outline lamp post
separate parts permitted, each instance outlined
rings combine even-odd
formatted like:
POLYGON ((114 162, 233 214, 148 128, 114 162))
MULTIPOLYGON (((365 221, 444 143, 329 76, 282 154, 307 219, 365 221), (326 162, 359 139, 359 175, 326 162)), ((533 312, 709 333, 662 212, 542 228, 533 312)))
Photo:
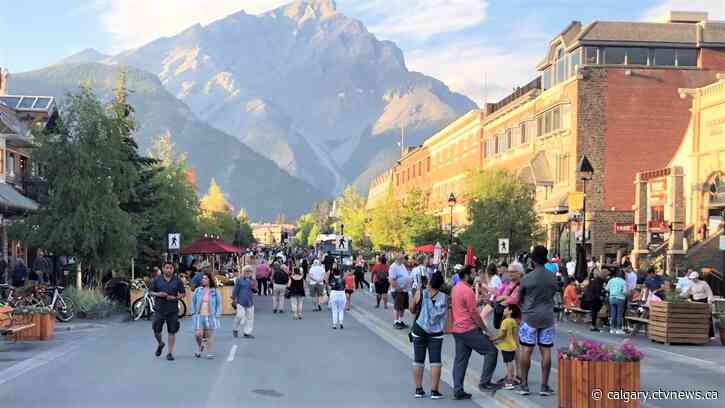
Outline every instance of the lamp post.
POLYGON ((449 243, 447 261, 448 267, 450 267, 450 257, 452 252, 453 236, 453 222, 454 224, 453 215, 453 211, 457 201, 455 196, 453 192, 451 192, 448 199, 448 204, 450 208, 451 213, 450 224, 450 228, 449 243))
POLYGON ((588 277, 588 272, 586 269, 587 245, 586 224, 586 203, 587 199, 586 194, 586 188, 587 182, 592 180, 594 172, 593 167, 587 157, 583 154, 577 170, 580 174, 580 179, 583 185, 582 221, 582 243, 577 254, 577 278, 580 282, 588 277))

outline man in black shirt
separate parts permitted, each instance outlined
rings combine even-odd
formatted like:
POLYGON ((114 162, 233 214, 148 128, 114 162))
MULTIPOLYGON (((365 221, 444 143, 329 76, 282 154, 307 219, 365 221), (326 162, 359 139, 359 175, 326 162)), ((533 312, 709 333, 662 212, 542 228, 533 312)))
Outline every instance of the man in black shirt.
POLYGON ((175 339, 175 333, 177 333, 180 327, 178 316, 178 300, 184 296, 185 292, 184 286, 180 279, 174 275, 174 268, 172 262, 165 262, 162 268, 163 272, 161 276, 156 277, 152 282, 149 288, 149 295, 155 297, 155 309, 152 326, 157 343, 158 344, 155 355, 160 356, 165 345, 162 338, 163 327, 165 322, 167 328, 169 348, 166 358, 170 361, 174 360, 173 354, 175 339))

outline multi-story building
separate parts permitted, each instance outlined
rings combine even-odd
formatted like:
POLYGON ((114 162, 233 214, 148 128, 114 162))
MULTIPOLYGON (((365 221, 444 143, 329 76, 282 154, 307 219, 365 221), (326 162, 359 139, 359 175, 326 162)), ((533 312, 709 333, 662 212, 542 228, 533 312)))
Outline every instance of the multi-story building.
POLYGON ((667 164, 682 140, 689 123, 689 103, 678 97, 677 88, 698 87, 713 81, 718 70, 725 69, 725 23, 707 21, 707 13, 673 13, 661 22, 617 22, 597 21, 585 26, 575 21, 549 42, 544 58, 537 67, 540 77, 497 104, 487 106, 484 122, 484 167, 501 166, 521 174, 536 185, 537 207, 547 232, 547 245, 557 253, 573 253, 576 232, 581 226, 571 223, 580 209, 568 207, 568 193, 584 191, 584 185, 576 169, 581 156, 587 156, 595 170, 591 181, 587 182, 587 243, 590 253, 595 256, 620 254, 632 249, 632 235, 616 233, 615 224, 632 222, 634 187, 630 181, 642 168, 658 168, 667 164))
POLYGON ((537 209, 546 232, 546 243, 554 253, 573 256, 576 243, 581 241, 581 208, 569 208, 569 197, 583 194, 585 186, 577 170, 580 159, 586 155, 594 168, 592 179, 586 182, 586 248, 592 256, 614 256, 631 251, 633 244, 632 234, 614 227, 631 221, 633 216, 634 176, 640 169, 665 167, 680 144, 690 121, 689 102, 678 97, 678 88, 695 88, 713 82, 719 69, 725 71, 725 23, 708 21, 706 13, 672 12, 660 22, 622 22, 596 21, 587 25, 574 21, 550 41, 544 52, 545 56, 536 66, 538 76, 497 103, 487 105, 483 110, 468 113, 425 141, 423 147, 431 162, 430 171, 418 180, 408 176, 407 155, 393 169, 392 190, 403 192, 408 183, 427 185, 431 193, 431 210, 449 220, 448 196, 453 192, 458 199, 454 212, 454 224, 466 222, 465 171, 495 167, 506 168, 535 185, 537 209))
POLYGON ((6 227, 16 219, 38 209, 37 200, 43 191, 42 168, 30 158, 34 143, 30 129, 45 125, 56 110, 54 97, 44 96, 6 95, 9 76, 8 71, 0 68, 0 228, 2 228, 2 238, 3 256, 6 261, 10 257, 28 258, 27 249, 21 242, 8 242, 6 227))
POLYGON ((296 231, 296 226, 289 224, 272 224, 266 223, 260 224, 254 223, 250 225, 256 242, 264 246, 277 246, 283 244, 283 235, 285 232, 290 240, 294 235, 296 231))

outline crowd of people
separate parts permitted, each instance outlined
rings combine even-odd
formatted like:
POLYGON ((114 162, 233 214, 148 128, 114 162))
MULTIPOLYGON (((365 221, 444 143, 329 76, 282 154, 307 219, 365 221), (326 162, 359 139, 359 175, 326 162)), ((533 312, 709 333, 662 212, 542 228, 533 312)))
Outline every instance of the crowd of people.
MULTIPOLYGON (((591 264, 586 279, 576 280, 573 261, 565 262, 556 257, 550 259, 546 248, 538 245, 525 257, 510 263, 489 264, 479 269, 471 265, 456 265, 449 278, 440 265, 432 265, 431 257, 424 254, 411 258, 404 254, 379 255, 373 264, 360 257, 351 262, 344 262, 328 254, 319 254, 312 251, 294 254, 278 253, 256 254, 234 277, 232 301, 236 311, 232 331, 234 337, 254 338, 255 296, 272 296, 273 314, 287 314, 287 299, 293 320, 303 319, 304 299, 309 296, 312 304, 307 308, 313 312, 330 311, 332 330, 344 330, 345 312, 352 309, 356 291, 369 290, 375 299, 375 308, 392 309, 392 326, 398 330, 407 330, 413 353, 414 397, 421 398, 428 396, 423 388, 423 373, 427 355, 431 376, 430 399, 444 398, 439 389, 445 334, 451 334, 455 345, 453 365, 453 399, 471 399, 463 386, 471 355, 474 351, 484 357, 478 388, 483 393, 501 388, 525 395, 530 395, 529 375, 534 349, 539 348, 541 373, 538 395, 547 397, 555 392, 549 385, 557 318, 561 312, 588 311, 591 315, 592 330, 600 330, 601 311, 604 306, 609 312, 606 321, 612 334, 623 334, 624 312, 629 302, 646 296, 649 302, 664 298, 664 279, 651 270, 643 277, 629 264, 601 266, 591 264), (506 374, 502 379, 493 379, 500 353, 506 374), (644 286, 646 295, 636 291, 644 286)), ((207 264, 199 267, 193 262, 188 269, 192 274, 192 322, 198 346, 196 357, 214 358, 214 333, 220 326, 222 298, 207 264)), ((168 262, 150 286, 151 295, 160 299, 152 325, 157 341, 156 355, 160 357, 165 346, 161 334, 164 323, 168 333, 168 359, 173 361, 174 337, 180 326, 176 313, 176 299, 184 296, 184 286, 174 274, 174 267, 168 262)), ((712 301, 712 292, 695 271, 690 271, 687 286, 678 287, 679 293, 696 301, 712 301)))

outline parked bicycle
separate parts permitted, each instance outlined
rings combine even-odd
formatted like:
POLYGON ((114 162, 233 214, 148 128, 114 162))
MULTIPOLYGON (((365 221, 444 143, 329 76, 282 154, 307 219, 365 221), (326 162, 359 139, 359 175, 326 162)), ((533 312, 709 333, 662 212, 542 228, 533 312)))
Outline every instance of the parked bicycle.
POLYGON ((75 316, 77 308, 73 300, 69 297, 62 294, 64 287, 60 286, 52 286, 40 290, 41 299, 45 300, 44 305, 55 311, 55 316, 58 321, 63 322, 71 321, 75 316))
POLYGON ((62 294, 64 287, 58 286, 48 287, 43 285, 39 285, 23 288, 15 288, 6 284, 0 284, 0 301, 6 303, 15 308, 30 307, 47 307, 54 311, 56 319, 61 322, 67 322, 72 320, 75 316, 76 306, 72 299, 62 294))
MULTIPOLYGON (((155 298, 149 294, 149 290, 145 283, 138 283, 144 291, 144 295, 132 303, 130 311, 132 320, 136 321, 144 317, 149 320, 154 312, 155 298)), ((179 318, 182 318, 186 313, 186 309, 187 307, 183 299, 178 299, 179 318)))

